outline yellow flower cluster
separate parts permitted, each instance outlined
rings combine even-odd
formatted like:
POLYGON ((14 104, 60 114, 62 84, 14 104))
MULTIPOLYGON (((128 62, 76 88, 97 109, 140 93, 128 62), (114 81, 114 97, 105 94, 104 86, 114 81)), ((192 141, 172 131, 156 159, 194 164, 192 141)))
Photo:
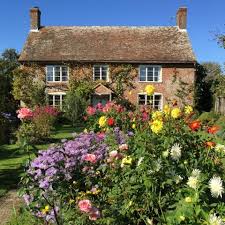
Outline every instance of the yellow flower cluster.
POLYGON ((168 106, 170 105, 165 105, 163 111, 166 116, 169 116, 171 111, 170 107, 168 106))
POLYGON ((148 96, 149 94, 149 96, 153 94, 155 90, 155 87, 152 85, 147 85, 145 88, 145 92, 146 92, 148 96))
POLYGON ((126 157, 122 159, 121 167, 123 167, 125 165, 131 165, 132 163, 132 158, 130 156, 126 156, 126 157))
POLYGON ((100 127, 105 127, 106 126, 107 118, 104 116, 102 116, 100 117, 98 122, 100 127))
POLYGON ((156 111, 152 113, 152 119, 155 120, 162 120, 163 115, 161 111, 156 111))
POLYGON ((184 107, 184 111, 186 115, 188 115, 192 113, 193 111, 193 110, 192 106, 188 105, 184 107))
POLYGON ((41 210, 42 213, 45 214, 48 212, 49 212, 50 206, 48 205, 46 205, 44 209, 41 210))
POLYGON ((150 125, 152 132, 153 132, 157 134, 163 129, 163 121, 161 120, 155 120, 151 122, 150 125))
POLYGON ((171 117, 175 119, 179 118, 181 115, 181 110, 180 109, 176 107, 177 108, 172 109, 171 113, 171 117))

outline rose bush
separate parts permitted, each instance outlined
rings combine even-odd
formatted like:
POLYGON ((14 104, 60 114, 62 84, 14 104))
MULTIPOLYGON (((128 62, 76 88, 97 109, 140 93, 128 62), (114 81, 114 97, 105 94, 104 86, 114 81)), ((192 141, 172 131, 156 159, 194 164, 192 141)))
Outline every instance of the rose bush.
MULTIPOLYGON (((190 105, 180 109, 176 104, 172 106, 166 105, 162 111, 156 111, 148 107, 142 107, 133 112, 129 112, 114 103, 109 103, 105 107, 99 104, 95 107, 88 107, 86 120, 88 127, 88 132, 79 134, 74 140, 65 142, 60 145, 51 147, 46 151, 40 151, 38 157, 32 161, 22 181, 23 187, 21 191, 28 206, 33 214, 49 223, 58 224, 85 224, 140 225, 163 224, 167 225, 186 224, 198 225, 202 224, 215 225, 223 225, 225 220, 224 187, 224 164, 225 150, 224 141, 220 138, 223 132, 219 126, 210 126, 195 119, 193 110, 190 105)), ((148 91, 152 93, 152 89, 149 87, 148 91)))
POLYGON ((59 113, 57 109, 53 107, 49 106, 37 106, 32 110, 28 108, 21 108, 21 109, 17 111, 18 117, 22 122, 22 123, 17 132, 17 138, 19 143, 24 143, 22 142, 31 143, 37 143, 42 141, 45 140, 50 137, 50 133, 56 120, 56 118, 59 113))

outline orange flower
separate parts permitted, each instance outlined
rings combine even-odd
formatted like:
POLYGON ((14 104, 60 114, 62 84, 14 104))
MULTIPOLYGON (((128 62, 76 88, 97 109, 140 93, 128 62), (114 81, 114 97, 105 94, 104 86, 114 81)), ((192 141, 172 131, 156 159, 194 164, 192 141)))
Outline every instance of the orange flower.
POLYGON ((220 127, 216 125, 213 126, 208 128, 207 131, 208 133, 213 134, 217 133, 220 129, 220 127))
POLYGON ((189 128, 190 127, 192 131, 197 131, 201 126, 201 122, 197 120, 193 121, 189 124, 189 128))
POLYGON ((213 148, 216 144, 214 143, 216 142, 208 141, 204 144, 206 144, 206 147, 211 148, 213 148))

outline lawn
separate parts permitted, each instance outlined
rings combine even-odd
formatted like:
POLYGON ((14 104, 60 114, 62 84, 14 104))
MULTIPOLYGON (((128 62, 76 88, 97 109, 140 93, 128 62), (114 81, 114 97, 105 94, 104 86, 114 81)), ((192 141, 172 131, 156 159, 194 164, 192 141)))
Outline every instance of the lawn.
MULTIPOLYGON (((20 175, 22 174, 24 169, 23 169, 26 162, 28 158, 28 154, 20 150, 18 145, 17 144, 13 144, 11 145, 4 145, 0 146, 0 197, 7 193, 9 190, 18 188, 18 184, 20 179, 20 175)), ((72 133, 75 132, 79 132, 83 130, 83 126, 79 125, 75 128, 69 125, 60 125, 56 127, 56 129, 52 132, 51 139, 51 143, 39 145, 35 145, 39 150, 44 149, 42 150, 47 149, 50 144, 59 142, 63 139, 71 139, 72 137, 72 133)))

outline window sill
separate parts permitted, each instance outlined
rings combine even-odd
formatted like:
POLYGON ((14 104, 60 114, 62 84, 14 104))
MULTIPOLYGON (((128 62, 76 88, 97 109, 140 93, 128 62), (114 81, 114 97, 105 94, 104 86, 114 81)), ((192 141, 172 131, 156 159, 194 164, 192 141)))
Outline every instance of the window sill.
POLYGON ((138 81, 138 83, 163 83, 163 81, 138 81))

